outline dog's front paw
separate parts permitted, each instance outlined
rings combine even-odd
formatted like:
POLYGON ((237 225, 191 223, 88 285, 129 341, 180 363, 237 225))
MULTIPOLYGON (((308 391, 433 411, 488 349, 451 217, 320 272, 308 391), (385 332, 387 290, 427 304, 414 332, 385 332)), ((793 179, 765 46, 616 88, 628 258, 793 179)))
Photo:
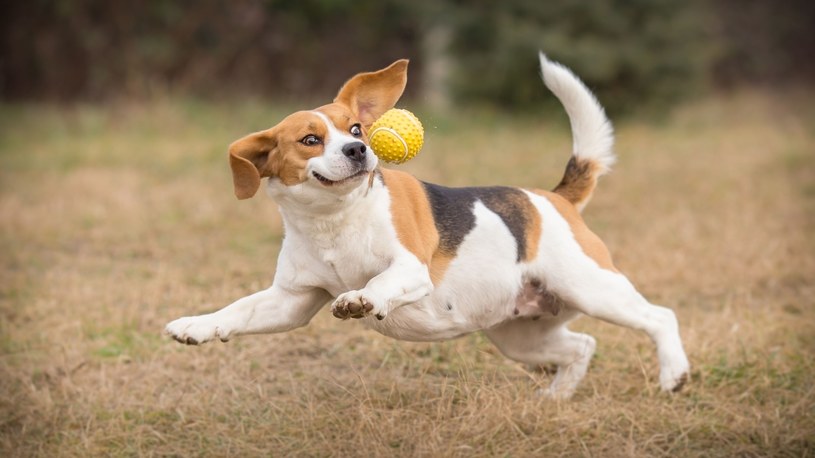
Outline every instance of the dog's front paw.
POLYGON ((186 317, 180 318, 169 323, 165 328, 165 332, 178 342, 190 345, 198 345, 217 338, 224 342, 228 341, 230 332, 223 327, 218 325, 217 321, 210 315, 200 315, 202 316, 186 317))
POLYGON ((377 306, 376 302, 362 292, 364 291, 350 291, 339 296, 332 305, 331 310, 333 315, 338 318, 344 320, 350 318, 358 319, 370 315, 374 315, 377 319, 382 320, 386 317, 386 312, 382 308, 377 306))
POLYGON ((660 383, 661 387, 664 392, 675 393, 680 391, 689 380, 690 366, 687 359, 683 353, 675 360, 661 368, 660 375, 660 383))

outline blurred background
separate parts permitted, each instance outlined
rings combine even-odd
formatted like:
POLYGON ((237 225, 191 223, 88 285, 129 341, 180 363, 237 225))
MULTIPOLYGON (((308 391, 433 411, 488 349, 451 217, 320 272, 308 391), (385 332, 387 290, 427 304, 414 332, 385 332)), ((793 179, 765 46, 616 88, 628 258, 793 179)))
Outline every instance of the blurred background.
POLYGON ((815 0, 473 0, 232 0, 171 1, 9 0, 0 13, 0 457, 33 456, 813 456, 815 444, 815 126, 815 0), (480 333, 438 344, 397 342, 321 311, 308 326, 285 334, 246 337, 197 347, 180 346, 161 333, 166 323, 177 317, 213 311, 270 284, 283 237, 282 220, 273 202, 261 195, 237 202, 225 150, 234 139, 274 125, 287 114, 327 103, 353 73, 379 69, 402 57, 411 58, 407 92, 399 106, 416 112, 425 125, 425 147, 416 158, 398 167, 428 181, 452 186, 505 184, 549 189, 561 179, 573 142, 564 111, 539 80, 538 49, 573 69, 597 94, 614 123, 619 163, 600 185, 584 215, 590 227, 608 244, 617 265, 649 300, 675 309, 693 372, 685 392, 671 397, 658 395, 658 363, 651 341, 643 334, 590 319, 576 320, 573 328, 596 336, 597 352, 573 402, 554 405, 534 393, 552 378, 504 358, 480 333))
POLYGON ((815 2, 804 0, 771 1, 767 0, 617 0, 548 2, 533 0, 416 1, 410 0, 236 0, 115 2, 94 0, 35 0, 6 2, 0 24, 0 96, 6 101, 101 102, 113 99, 142 99, 177 94, 214 99, 245 96, 273 99, 322 99, 355 72, 380 68, 400 57, 412 58, 412 76, 408 96, 436 109, 471 104, 518 110, 536 107, 547 97, 539 82, 535 52, 540 49, 578 71, 614 115, 641 109, 663 109, 688 96, 746 85, 780 86, 811 85, 815 79, 815 2))

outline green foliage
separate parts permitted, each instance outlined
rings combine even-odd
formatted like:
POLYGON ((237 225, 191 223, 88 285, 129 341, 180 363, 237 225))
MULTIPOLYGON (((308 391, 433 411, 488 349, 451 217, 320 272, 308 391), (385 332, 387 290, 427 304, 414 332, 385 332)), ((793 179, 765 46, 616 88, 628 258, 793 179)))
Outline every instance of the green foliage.
POLYGON ((453 86, 459 98, 465 100, 500 102, 509 107, 539 106, 547 95, 541 87, 536 54, 539 49, 576 71, 612 111, 623 111, 644 105, 664 106, 693 89, 706 64, 703 39, 704 23, 701 19, 701 11, 695 4, 679 0, 637 1, 605 0, 588 3, 575 1, 557 2, 539 2, 528 0, 511 0, 498 3, 487 0, 479 0, 476 7, 462 8, 453 47, 460 64, 453 86))
POLYGON ((665 107, 690 94, 706 79, 726 87, 741 82, 811 81, 815 72, 811 26, 815 17, 815 2, 792 0, 778 4, 758 0, 703 2, 699 0, 604 0, 590 1, 490 0, 417 2, 412 0, 264 0, 233 2, 228 0, 123 2, 77 0, 9 2, 0 18, 0 91, 1 99, 95 100, 154 97, 177 93, 216 99, 245 95, 277 99, 326 100, 353 73, 382 67, 398 58, 411 58, 411 80, 406 96, 428 101, 440 96, 461 103, 503 106, 517 112, 551 100, 539 81, 536 54, 539 49, 573 69, 592 87, 613 115, 644 107, 665 107))

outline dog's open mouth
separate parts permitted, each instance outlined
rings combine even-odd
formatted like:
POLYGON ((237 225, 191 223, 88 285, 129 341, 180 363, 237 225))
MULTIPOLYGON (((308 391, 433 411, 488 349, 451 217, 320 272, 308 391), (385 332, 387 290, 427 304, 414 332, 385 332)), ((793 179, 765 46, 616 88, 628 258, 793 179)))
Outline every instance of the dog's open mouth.
POLYGON ((319 181, 323 184, 327 186, 331 186, 347 182, 360 177, 369 173, 369 172, 363 169, 343 179, 339 180, 331 180, 320 174, 316 172, 312 172, 313 176, 319 181))

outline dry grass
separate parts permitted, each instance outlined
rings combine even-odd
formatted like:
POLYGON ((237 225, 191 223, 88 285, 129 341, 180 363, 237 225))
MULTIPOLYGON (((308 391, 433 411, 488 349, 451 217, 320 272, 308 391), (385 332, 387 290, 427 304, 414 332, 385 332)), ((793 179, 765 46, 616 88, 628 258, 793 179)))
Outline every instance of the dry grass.
MULTIPOLYGON (((275 122, 281 114, 252 104, 228 107, 184 103, 104 108, 57 109, 27 106, 0 109, 0 456, 178 455, 461 456, 813 456, 815 450, 815 154, 813 96, 787 98, 750 94, 689 107, 661 124, 629 123, 618 128, 620 162, 614 174, 604 180, 586 215, 592 227, 609 243, 619 265, 652 300, 675 308, 694 369, 691 385, 677 397, 659 394, 654 350, 645 336, 585 318, 575 325, 597 336, 599 345, 589 373, 572 402, 553 404, 533 395, 546 378, 502 358, 480 334, 441 344, 401 344, 321 312, 309 327, 281 335, 252 337, 195 348, 181 346, 160 335, 165 322, 182 315, 214 309, 268 284, 282 235, 275 207, 263 197, 239 203, 233 197, 223 149, 232 139, 275 122)), ((429 136, 424 154, 405 167, 426 179, 449 184, 508 184, 550 186, 556 183, 566 163, 570 139, 562 121, 483 119, 470 124, 425 117, 429 136)))

